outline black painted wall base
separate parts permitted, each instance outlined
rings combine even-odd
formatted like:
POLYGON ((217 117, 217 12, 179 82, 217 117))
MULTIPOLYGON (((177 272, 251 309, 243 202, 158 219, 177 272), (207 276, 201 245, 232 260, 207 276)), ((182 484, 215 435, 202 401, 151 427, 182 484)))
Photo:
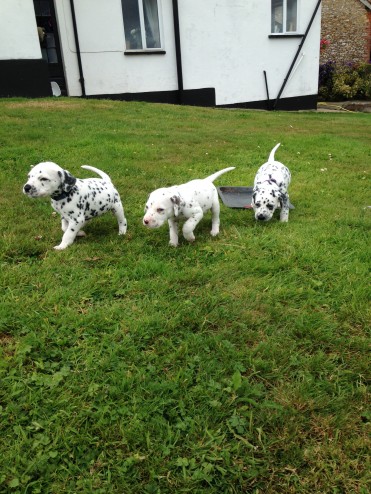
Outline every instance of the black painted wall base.
POLYGON ((98 99, 106 99, 128 101, 142 101, 156 103, 173 104, 177 104, 193 106, 211 107, 215 106, 215 88, 202 88, 200 89, 177 91, 179 90, 171 91, 147 92, 143 93, 127 93, 115 94, 93 95, 88 95, 87 98, 98 99))
MULTIPOLYGON (((230 108, 242 108, 251 109, 295 111, 300 110, 309 110, 317 108, 317 95, 280 99, 274 108, 274 99, 269 102, 265 100, 259 101, 229 104, 225 105, 216 105, 215 88, 201 88, 197 89, 178 91, 164 91, 140 93, 107 94, 95 95, 88 95, 87 98, 98 99, 105 99, 129 101, 143 101, 157 103, 176 104, 205 107, 230 108)), ((0 97, 44 97, 52 95, 47 64, 43 59, 36 60, 0 60, 0 97)))
POLYGON ((44 97, 52 95, 51 86, 49 80, 48 68, 46 63, 43 59, 30 60, 0 60, 0 97, 44 97))
POLYGON ((314 95, 302 96, 287 98, 283 98, 279 100, 275 107, 275 100, 271 100, 268 102, 267 100, 251 102, 231 104, 218 106, 220 108, 243 108, 247 109, 276 110, 288 111, 309 110, 313 110, 317 109, 317 105, 318 95, 316 94, 314 95))
MULTIPOLYGON (((116 94, 94 95, 87 96, 88 98, 99 99, 106 99, 128 101, 141 101, 157 103, 176 104, 205 107, 228 108, 242 108, 249 109, 272 110, 275 102, 272 99, 269 103, 265 100, 224 105, 216 105, 215 98, 215 88, 203 88, 192 90, 155 92, 141 93, 128 93, 116 94)), ((312 110, 317 108, 317 94, 313 95, 289 98, 284 98, 278 101, 275 110, 291 111, 306 110, 312 110)))

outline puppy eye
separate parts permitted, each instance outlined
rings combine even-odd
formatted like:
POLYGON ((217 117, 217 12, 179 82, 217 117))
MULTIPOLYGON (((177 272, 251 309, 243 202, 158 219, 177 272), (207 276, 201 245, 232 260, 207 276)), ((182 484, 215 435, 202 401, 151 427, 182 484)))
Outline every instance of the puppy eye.
POLYGON ((267 209, 269 210, 273 210, 273 205, 269 205, 271 204, 267 205, 267 209))
POLYGON ((164 212, 164 209, 163 208, 159 208, 158 207, 157 212, 160 213, 164 212))
POLYGON ((48 181, 50 180, 44 177, 42 177, 39 179, 41 182, 48 181))
POLYGON ((255 206, 259 208, 261 205, 259 202, 254 204, 256 205, 255 206))

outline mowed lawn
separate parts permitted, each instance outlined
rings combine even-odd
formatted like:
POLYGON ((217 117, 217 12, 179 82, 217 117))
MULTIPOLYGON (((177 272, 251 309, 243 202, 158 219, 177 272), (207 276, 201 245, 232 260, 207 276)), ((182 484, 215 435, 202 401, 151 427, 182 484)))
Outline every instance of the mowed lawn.
POLYGON ((140 494, 209 493, 298 494, 367 494, 370 486, 369 329, 369 308, 371 115, 353 113, 298 113, 247 111, 59 98, 42 100, 0 99, 1 304, 0 318, 0 492, 27 494, 94 493, 140 494), (180 238, 179 248, 169 247, 168 227, 148 231, 142 224, 144 205, 151 190, 205 177, 229 165, 237 168, 216 180, 216 185, 252 185, 257 170, 277 142, 282 143, 276 155, 292 172, 290 199, 295 206, 286 225, 276 217, 268 223, 255 223, 252 211, 221 206, 221 235, 211 238, 209 213, 198 226, 194 245, 180 238), (41 161, 54 161, 80 179, 95 175, 79 166, 89 164, 108 172, 120 193, 128 222, 128 233, 120 238, 115 217, 109 214, 94 220, 85 228, 87 235, 62 252, 53 249, 61 240, 60 217, 53 214, 49 199, 29 199, 21 192, 31 166, 41 161))

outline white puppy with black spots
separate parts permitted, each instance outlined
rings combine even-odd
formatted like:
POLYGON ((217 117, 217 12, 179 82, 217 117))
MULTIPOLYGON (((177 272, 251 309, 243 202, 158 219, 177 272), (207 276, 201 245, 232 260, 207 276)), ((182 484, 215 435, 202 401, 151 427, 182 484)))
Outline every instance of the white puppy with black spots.
POLYGON ((291 179, 291 175, 289 169, 284 165, 274 159, 275 152, 280 145, 280 142, 272 149, 267 162, 260 167, 255 177, 253 190, 252 205, 255 215, 255 219, 261 221, 269 221, 277 208, 281 207, 280 218, 280 222, 287 222, 289 215, 289 198, 288 189, 291 179))
POLYGON ((204 179, 199 179, 193 180, 187 183, 170 187, 157 189, 150 194, 145 207, 145 214, 143 220, 144 227, 153 228, 159 228, 168 220, 170 236, 170 245, 174 246, 178 246, 178 221, 182 219, 186 219, 182 230, 184 238, 190 242, 195 241, 194 230, 203 217, 205 212, 211 209, 212 217, 212 223, 211 236, 218 236, 220 223, 220 207, 217 190, 213 183, 214 180, 223 174, 235 168, 233 166, 219 171, 204 179))
POLYGON ((33 167, 28 175, 28 179, 23 188, 24 194, 31 198, 45 197, 50 196, 53 209, 61 215, 63 236, 61 243, 53 248, 57 250, 63 250, 72 244, 77 236, 86 236, 82 229, 85 223, 92 218, 103 214, 108 211, 112 211, 116 216, 119 226, 119 235, 126 234, 127 224, 119 194, 107 174, 96 168, 86 165, 81 167, 93 171, 102 177, 101 179, 96 178, 80 179, 74 177, 66 170, 52 162, 42 162, 33 167))

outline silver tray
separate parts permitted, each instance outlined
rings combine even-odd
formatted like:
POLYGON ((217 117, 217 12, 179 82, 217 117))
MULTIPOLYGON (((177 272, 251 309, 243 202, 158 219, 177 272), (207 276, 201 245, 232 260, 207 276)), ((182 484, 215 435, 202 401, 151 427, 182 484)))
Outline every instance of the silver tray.
MULTIPOLYGON (((252 200, 253 187, 243 186, 221 186, 217 187, 218 193, 222 201, 226 206, 231 208, 248 209, 253 209, 251 204, 252 200)), ((289 209, 295 209, 293 205, 289 201, 289 209)))

